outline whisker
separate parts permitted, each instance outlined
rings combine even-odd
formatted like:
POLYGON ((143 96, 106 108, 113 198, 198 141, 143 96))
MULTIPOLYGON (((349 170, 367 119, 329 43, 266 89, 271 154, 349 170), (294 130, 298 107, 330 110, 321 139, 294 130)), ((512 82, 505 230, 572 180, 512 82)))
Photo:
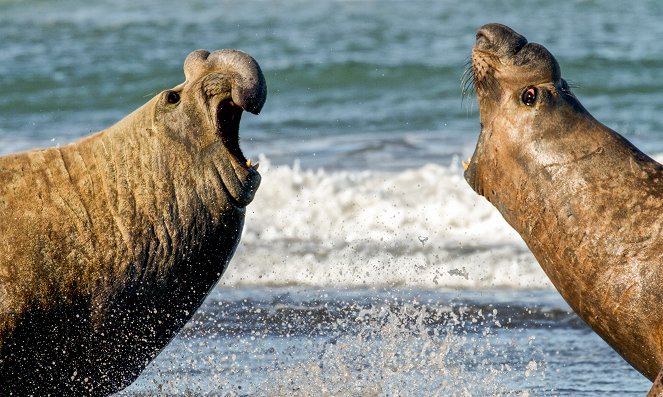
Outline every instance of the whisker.
POLYGON ((465 89, 467 85, 469 80, 473 78, 472 71, 472 64, 471 59, 467 59, 465 63, 464 71, 461 80, 461 86, 465 89))
POLYGON ((495 78, 493 73, 487 73, 483 80, 484 85, 483 89, 490 95, 494 95, 497 93, 499 85, 498 80, 495 78))
MULTIPOLYGON (((489 70, 482 70, 480 74, 481 75, 481 79, 477 81, 477 90, 482 91, 482 95, 495 95, 499 90, 499 81, 495 78, 495 74, 492 69, 491 65, 484 65, 489 70)), ((477 77, 480 73, 476 73, 477 77)))
POLYGON ((461 80, 461 93, 463 96, 467 96, 473 93, 474 85, 474 77, 472 72, 471 69, 466 69, 463 74, 461 80))
POLYGON ((468 59, 466 62, 464 71, 461 78, 461 106, 463 106, 466 99, 476 92, 476 87, 474 71, 473 71, 471 59, 468 59))
MULTIPOLYGON (((475 93, 477 97, 490 96, 497 96, 500 90, 499 82, 495 75, 495 71, 489 62, 483 62, 473 63, 471 59, 466 60, 465 69, 461 78, 461 106, 465 105, 465 100, 469 98, 475 93)), ((468 111, 473 111, 474 100, 468 111)))

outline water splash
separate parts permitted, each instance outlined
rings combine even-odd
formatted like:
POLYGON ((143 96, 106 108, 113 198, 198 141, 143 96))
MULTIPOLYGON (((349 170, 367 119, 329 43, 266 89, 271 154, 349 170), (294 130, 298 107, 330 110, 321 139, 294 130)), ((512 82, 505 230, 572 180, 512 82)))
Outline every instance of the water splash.
POLYGON ((526 378, 535 382, 545 374, 545 364, 531 357, 531 352, 511 350, 501 342, 497 342, 493 332, 501 326, 496 312, 485 316, 481 311, 471 315, 463 307, 449 312, 449 308, 435 309, 410 302, 394 308, 376 307, 360 311, 354 321, 361 325, 358 333, 337 336, 325 342, 320 349, 318 360, 305 361, 283 368, 277 368, 263 390, 269 396, 394 396, 530 396, 530 389, 513 386, 526 378))
POLYGON ((455 299, 437 292, 427 297, 423 291, 334 290, 321 293, 313 291, 281 290, 275 294, 256 289, 244 291, 242 296, 230 297, 217 293, 180 335, 150 366, 138 382, 119 396, 313 396, 516 396, 539 395, 545 380, 547 358, 535 339, 520 327, 524 316, 545 319, 551 311, 543 308, 535 309, 529 314, 521 307, 514 308, 511 303, 496 305, 466 301, 453 303, 455 299))

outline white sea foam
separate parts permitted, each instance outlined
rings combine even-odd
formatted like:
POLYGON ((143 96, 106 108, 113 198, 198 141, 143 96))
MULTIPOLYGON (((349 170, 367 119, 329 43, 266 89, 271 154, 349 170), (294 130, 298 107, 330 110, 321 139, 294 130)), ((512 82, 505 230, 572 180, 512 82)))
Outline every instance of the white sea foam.
POLYGON ((238 250, 222 280, 222 285, 239 286, 262 284, 266 285, 347 286, 407 286, 428 288, 451 287, 482 288, 506 287, 527 288, 550 287, 548 280, 518 235, 487 201, 472 191, 462 176, 462 169, 457 159, 447 166, 431 164, 398 172, 303 170, 297 162, 292 166, 271 166, 264 156, 260 161, 263 181, 255 201, 248 207, 244 233, 238 250))

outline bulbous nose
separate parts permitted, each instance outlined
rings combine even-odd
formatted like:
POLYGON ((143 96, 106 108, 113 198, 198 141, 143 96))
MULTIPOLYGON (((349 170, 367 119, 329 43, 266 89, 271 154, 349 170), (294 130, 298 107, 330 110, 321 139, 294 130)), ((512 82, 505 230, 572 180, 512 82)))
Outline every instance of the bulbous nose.
POLYGON ((232 100, 245 110, 255 114, 259 113, 266 100, 267 88, 264 76, 259 65, 250 55, 238 50, 219 50, 211 52, 204 50, 196 50, 188 55, 184 64, 185 79, 190 82, 210 73, 217 73, 225 76, 229 79, 232 90, 232 100))
POLYGON ((497 55, 514 55, 528 43, 527 39, 510 28, 504 25, 497 23, 491 23, 483 26, 479 29, 476 35, 476 40, 475 47, 481 50, 493 52, 497 55))

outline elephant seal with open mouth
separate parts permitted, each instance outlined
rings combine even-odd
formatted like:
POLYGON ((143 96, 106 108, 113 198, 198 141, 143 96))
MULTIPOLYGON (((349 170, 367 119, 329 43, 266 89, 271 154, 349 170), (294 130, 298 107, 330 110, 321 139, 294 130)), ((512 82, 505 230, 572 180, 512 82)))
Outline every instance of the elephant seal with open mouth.
POLYGON ((231 50, 209 52, 198 49, 187 57, 184 66, 185 82, 161 93, 113 126, 70 145, 9 155, 0 158, 0 395, 109 395, 129 385, 187 322, 222 275, 240 239, 245 212, 260 183, 260 175, 240 151, 238 131, 242 112, 259 113, 266 99, 266 81, 256 61, 243 52, 231 50))
POLYGON ((634 367, 652 381, 663 365, 663 252, 663 167, 641 152, 624 138, 592 117, 570 90, 553 55, 543 46, 528 42, 524 37, 504 25, 488 24, 478 31, 472 54, 471 78, 479 101, 481 131, 477 145, 465 172, 465 178, 472 188, 491 202, 525 241, 552 282, 575 312, 612 347, 634 367))

